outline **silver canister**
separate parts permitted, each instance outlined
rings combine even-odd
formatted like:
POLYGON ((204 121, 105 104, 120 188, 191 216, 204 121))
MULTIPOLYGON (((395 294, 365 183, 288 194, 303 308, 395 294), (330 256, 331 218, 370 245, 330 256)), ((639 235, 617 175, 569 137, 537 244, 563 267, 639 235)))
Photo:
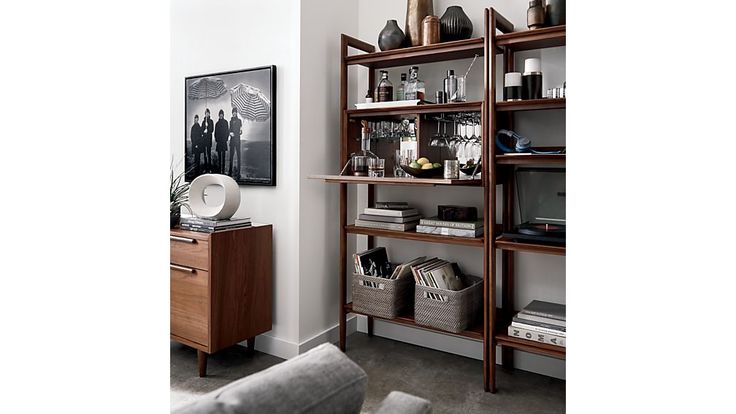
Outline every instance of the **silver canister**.
POLYGON ((459 179, 459 164, 458 160, 444 160, 444 179, 459 179))

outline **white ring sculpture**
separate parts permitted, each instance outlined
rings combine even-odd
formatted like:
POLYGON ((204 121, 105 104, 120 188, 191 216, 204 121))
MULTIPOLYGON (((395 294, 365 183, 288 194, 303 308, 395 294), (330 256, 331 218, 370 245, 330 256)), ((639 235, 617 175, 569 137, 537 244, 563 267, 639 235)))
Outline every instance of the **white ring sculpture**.
POLYGON ((194 179, 190 185, 189 196, 189 205, 193 214, 200 217, 218 220, 222 220, 231 218, 240 206, 240 194, 239 187, 235 180, 229 176, 218 174, 203 174, 194 179), (204 192, 207 187, 213 185, 217 185, 223 188, 224 192, 223 202, 218 205, 209 205, 205 203, 204 196, 204 192))

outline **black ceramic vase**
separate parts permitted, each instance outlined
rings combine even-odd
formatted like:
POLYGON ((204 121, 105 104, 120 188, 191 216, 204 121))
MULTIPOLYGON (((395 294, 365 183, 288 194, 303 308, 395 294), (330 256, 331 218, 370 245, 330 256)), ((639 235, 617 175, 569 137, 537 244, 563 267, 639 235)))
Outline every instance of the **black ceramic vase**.
POLYGON ((383 51, 397 49, 401 47, 405 40, 405 34, 399 27, 396 20, 388 20, 385 26, 379 34, 378 41, 379 48, 383 51))
POLYGON ((545 22, 547 26, 566 25, 566 7, 565 0, 548 0, 545 10, 545 22))
POLYGON ((460 6, 449 6, 440 19, 440 33, 442 42, 449 41, 462 40, 471 38, 473 30, 473 26, 471 21, 460 6))

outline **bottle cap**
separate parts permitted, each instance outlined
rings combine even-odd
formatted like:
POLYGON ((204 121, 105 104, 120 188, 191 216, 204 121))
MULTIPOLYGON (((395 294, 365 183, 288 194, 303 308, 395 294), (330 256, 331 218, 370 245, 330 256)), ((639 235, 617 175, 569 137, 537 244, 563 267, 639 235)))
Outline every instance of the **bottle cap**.
POLYGON ((407 79, 407 75, 406 73, 402 73, 401 76, 401 80, 404 81, 407 79))
POLYGON ((525 59, 524 69, 524 73, 526 74, 531 73, 541 73, 541 60, 538 58, 527 58, 529 59, 525 59))
POLYGON ((519 72, 509 72, 504 75, 504 86, 507 87, 518 86, 522 86, 522 74, 519 72))
POLYGON ((447 71, 447 75, 448 77, 450 76, 454 76, 454 70, 451 69, 447 71))

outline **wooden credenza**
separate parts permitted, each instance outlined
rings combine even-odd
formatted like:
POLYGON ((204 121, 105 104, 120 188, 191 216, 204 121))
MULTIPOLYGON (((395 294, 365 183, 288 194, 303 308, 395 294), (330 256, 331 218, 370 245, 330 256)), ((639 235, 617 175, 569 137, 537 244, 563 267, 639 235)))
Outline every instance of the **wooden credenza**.
POLYGON ((272 225, 255 225, 251 227, 209 234, 182 230, 177 228, 170 230, 170 339, 198 349, 199 376, 203 378, 206 374, 207 355, 246 340, 249 352, 253 352, 255 345, 255 336, 272 329, 272 225))

